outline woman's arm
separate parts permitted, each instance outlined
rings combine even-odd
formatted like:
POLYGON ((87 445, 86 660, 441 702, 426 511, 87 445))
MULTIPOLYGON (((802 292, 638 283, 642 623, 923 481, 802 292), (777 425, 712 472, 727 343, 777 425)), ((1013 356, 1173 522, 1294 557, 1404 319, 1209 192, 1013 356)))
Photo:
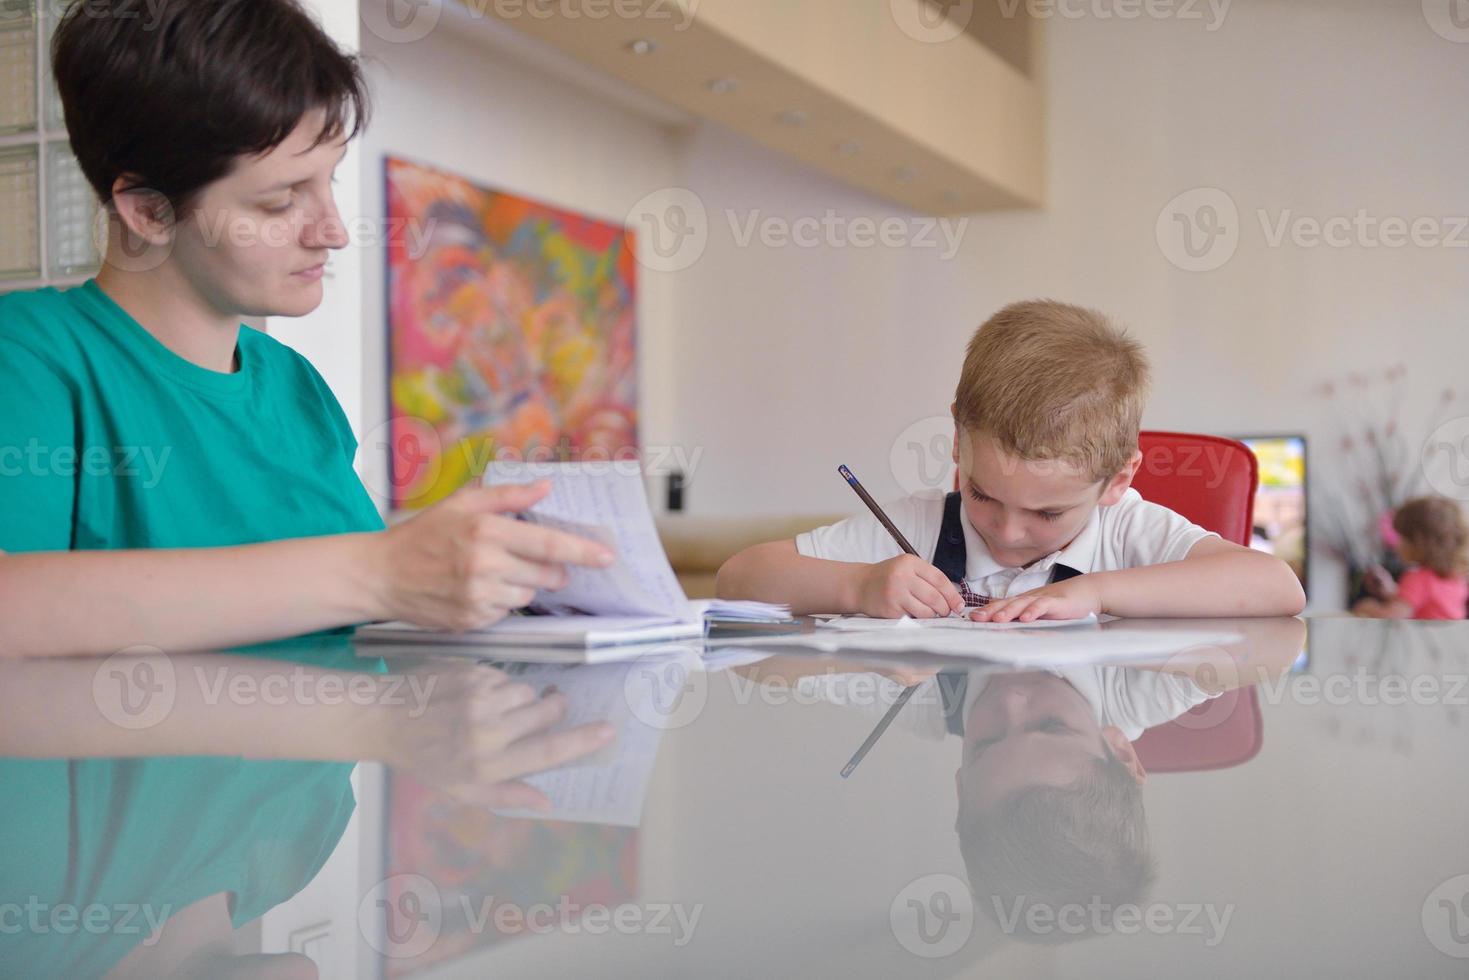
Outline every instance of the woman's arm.
POLYGON ((557 588, 566 582, 565 563, 606 566, 615 557, 600 544, 504 516, 530 507, 550 490, 543 484, 467 489, 388 531, 309 538, 222 548, 0 554, 0 656, 104 655, 142 644, 170 651, 199 650, 256 643, 329 628, 378 620, 406 620, 423 626, 464 629, 487 625, 529 602, 538 588, 557 588))
POLYGON ((195 650, 259 642, 373 619, 376 614, 367 572, 375 563, 373 534, 355 534, 219 548, 7 554, 0 559, 0 656, 99 655, 143 644, 169 650, 195 650))
POLYGON ((153 655, 0 662, 0 756, 26 758, 113 758, 199 755, 322 761, 378 761, 397 768, 468 803, 484 806, 544 808, 549 800, 519 777, 554 767, 604 747, 615 735, 610 725, 601 721, 553 732, 568 708, 564 694, 543 694, 491 667, 451 662, 429 662, 397 674, 327 670, 290 661, 220 654, 153 655))

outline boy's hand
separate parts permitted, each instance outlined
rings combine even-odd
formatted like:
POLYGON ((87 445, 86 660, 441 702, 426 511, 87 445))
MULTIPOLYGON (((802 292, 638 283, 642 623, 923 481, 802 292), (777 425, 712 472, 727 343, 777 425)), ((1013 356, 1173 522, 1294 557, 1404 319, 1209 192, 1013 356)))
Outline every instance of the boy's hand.
POLYGON ((876 618, 898 618, 905 615, 915 618, 941 618, 964 609, 963 601, 955 584, 933 565, 913 555, 903 554, 889 560, 871 565, 863 570, 858 584, 857 611, 876 618))
POLYGON ((1082 575, 1028 591, 1012 597, 992 600, 989 604, 972 612, 969 618, 981 622, 1029 622, 1039 619, 1077 619, 1102 612, 1100 594, 1093 575, 1082 575))

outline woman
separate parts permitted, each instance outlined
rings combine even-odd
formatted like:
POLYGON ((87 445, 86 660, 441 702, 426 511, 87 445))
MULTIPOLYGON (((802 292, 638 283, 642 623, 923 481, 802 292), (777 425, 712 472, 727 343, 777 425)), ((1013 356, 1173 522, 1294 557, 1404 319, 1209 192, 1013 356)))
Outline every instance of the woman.
MULTIPOLYGON (((341 408, 312 366, 288 348, 238 322, 243 315, 303 315, 320 304, 322 263, 347 242, 331 193, 331 174, 366 118, 367 96, 358 68, 292 0, 92 0, 71 5, 54 35, 53 62, 73 150, 109 221, 103 269, 82 287, 0 296, 0 655, 25 656, 108 654, 144 645, 171 653, 261 642, 383 618, 459 628, 486 624, 566 578, 563 563, 611 563, 601 545, 516 522, 512 515, 543 497, 546 487, 472 488, 387 531, 351 466, 356 444, 341 408)), ((290 711, 271 714, 268 729, 231 750, 202 737, 168 744, 162 758, 95 758, 149 754, 121 731, 67 760, 50 748, 7 748, 0 776, 0 882, 57 907, 75 907, 121 872, 145 871, 150 895, 189 921, 168 940, 171 953, 199 953, 197 937, 219 937, 295 893, 325 861, 353 808, 350 758, 415 759, 413 724, 378 725, 392 744, 375 748, 350 706, 312 713, 349 743, 326 752, 290 711), (228 852, 236 819, 289 860, 287 871, 260 879, 228 852), (87 827, 117 860, 49 859, 87 827), (130 800, 172 800, 119 829, 130 800)), ((604 724, 550 733, 566 704, 482 667, 457 688, 448 677, 429 713, 451 731, 434 745, 475 745, 466 776, 489 805, 536 805, 538 795, 516 777, 595 751, 612 737, 604 724)), ((72 958, 83 946, 57 948, 52 960, 35 960, 23 934, 14 950, 38 964, 31 973, 159 975, 158 962, 123 960, 137 936, 97 945, 85 966, 72 958)), ((325 635, 303 645, 251 651, 263 666, 272 658, 351 675, 383 666, 354 656, 344 637, 325 635)), ((75 734, 51 689, 11 676, 6 695, 34 703, 62 738, 75 734)), ((211 705, 191 732, 216 733, 234 713, 211 705)), ((102 689, 127 672, 74 661, 102 689)), ((13 741, 14 712, 0 715, 0 749, 13 741)))
POLYGON ((613 556, 596 543, 527 525, 512 516, 544 496, 546 486, 471 488, 387 532, 351 466, 356 442, 338 403, 313 367, 295 352, 238 322, 243 315, 300 316, 320 305, 323 264, 348 241, 331 193, 332 172, 367 119, 368 99, 359 69, 292 0, 113 0, 72 5, 55 32, 53 64, 73 149, 109 220, 104 264, 96 278, 71 291, 44 289, 0 297, 0 653, 14 655, 100 654, 144 643, 170 651, 250 643, 375 620, 401 619, 427 626, 465 628, 491 623, 529 600, 535 589, 565 583, 564 563, 608 564, 613 556))

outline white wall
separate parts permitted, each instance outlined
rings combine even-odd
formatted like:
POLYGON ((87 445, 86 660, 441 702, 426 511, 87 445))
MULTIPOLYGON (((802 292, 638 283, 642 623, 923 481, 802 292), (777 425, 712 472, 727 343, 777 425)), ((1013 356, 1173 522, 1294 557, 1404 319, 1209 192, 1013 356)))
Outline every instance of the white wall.
POLYGON ((1256 209, 1325 218, 1367 210, 1373 217, 1469 216, 1468 43, 1452 43, 1431 31, 1417 1, 1235 0, 1218 29, 1180 20, 1051 19, 1048 29, 1050 204, 1044 212, 975 216, 952 262, 929 250, 741 248, 730 233, 722 212, 758 208, 790 218, 836 210, 847 219, 892 211, 720 131, 701 131, 690 145, 684 181, 701 194, 711 215, 711 242, 702 260, 679 278, 675 438, 705 449, 687 500, 698 512, 829 511, 854 505, 832 468, 848 462, 879 497, 900 492, 888 463, 894 438, 911 423, 947 410, 968 334, 1000 305, 1021 298, 1048 296, 1100 307, 1131 327, 1151 350, 1157 382, 1145 425, 1224 434, 1302 429, 1314 436, 1313 462, 1324 463, 1333 426, 1308 386, 1324 377, 1404 361, 1427 392, 1461 381, 1469 345, 1469 233, 1459 232, 1457 248, 1268 248, 1256 209), (1170 198, 1193 187, 1220 187, 1234 200, 1241 217, 1238 251, 1216 272, 1188 272, 1169 264, 1155 237, 1155 221, 1170 198))
MULTIPOLYGON (((642 270, 643 441, 678 444, 696 463, 687 502, 692 513, 831 512, 854 504, 832 469, 848 462, 879 497, 897 495, 900 484, 888 461, 896 438, 909 425, 947 412, 964 342, 976 325, 1006 301, 1044 295, 1098 306, 1132 328, 1153 353, 1157 382, 1146 425, 1225 433, 1302 430, 1312 435, 1317 478, 1328 456, 1329 412, 1307 389, 1324 377, 1404 360, 1425 392, 1455 383, 1469 347, 1469 248, 1459 248, 1268 247, 1257 210, 1324 219, 1365 209, 1372 218, 1469 215, 1469 122, 1461 98, 1469 88, 1469 47, 1433 33, 1417 0, 1234 0, 1214 31, 1207 20, 1052 18, 1048 30, 1050 205, 1045 211, 974 216, 952 259, 940 248, 741 245, 735 232, 753 218, 903 219, 916 232, 912 217, 804 169, 717 127, 694 127, 681 136, 650 115, 592 90, 440 30, 412 44, 386 44, 364 31, 379 112, 363 143, 365 214, 381 214, 381 155, 395 151, 512 190, 617 220, 650 189, 680 185, 696 191, 707 213, 708 245, 697 262, 679 271, 642 270), (1161 210, 1180 191, 1221 188, 1240 212, 1238 252, 1214 272, 1186 272, 1169 262, 1154 232, 1161 210)), ((365 429, 384 418, 382 256, 369 252, 363 271, 365 429)), ((381 476, 378 452, 362 460, 370 484, 381 476)), ((1070 10, 1109 8, 1077 1, 1070 10)))

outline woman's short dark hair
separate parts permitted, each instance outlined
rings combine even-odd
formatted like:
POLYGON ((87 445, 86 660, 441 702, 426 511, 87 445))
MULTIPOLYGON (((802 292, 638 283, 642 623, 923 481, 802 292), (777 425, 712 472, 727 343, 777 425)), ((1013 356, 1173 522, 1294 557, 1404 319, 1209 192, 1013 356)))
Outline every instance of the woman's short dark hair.
POLYGON ((52 45, 52 63, 72 148, 81 169, 103 203, 110 202, 117 177, 127 175, 127 188, 146 188, 162 194, 181 215, 202 188, 229 173, 237 156, 266 153, 284 141, 309 111, 324 110, 326 122, 313 147, 346 133, 349 140, 365 127, 370 103, 357 58, 342 51, 295 0, 76 0, 59 23, 52 45))

